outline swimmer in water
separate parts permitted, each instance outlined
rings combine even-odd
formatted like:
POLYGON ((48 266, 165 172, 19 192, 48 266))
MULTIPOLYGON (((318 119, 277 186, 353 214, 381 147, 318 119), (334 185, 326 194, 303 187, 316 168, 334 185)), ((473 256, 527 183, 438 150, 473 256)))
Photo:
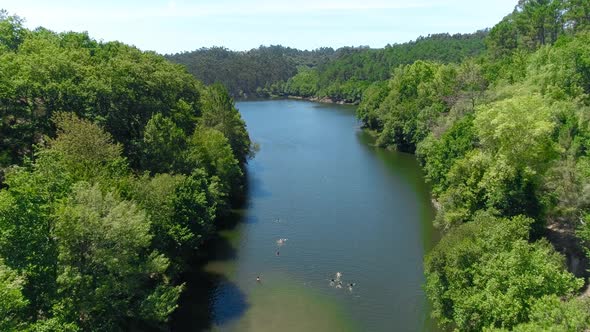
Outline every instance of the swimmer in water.
POLYGON ((261 280, 260 276, 257 276, 256 279, 256 281, 260 283, 261 281, 261 280))
POLYGON ((342 278, 342 273, 338 272, 336 274, 336 280, 340 280, 341 276, 342 278))
POLYGON ((334 286, 335 285, 335 281, 332 277, 332 279, 330 279, 330 286, 334 286))
POLYGON ((352 291, 354 286, 355 286, 355 283, 350 283, 348 284, 348 288, 351 292, 352 291))
POLYGON ((279 256, 280 254, 280 252, 278 250, 276 253, 276 256, 279 256))

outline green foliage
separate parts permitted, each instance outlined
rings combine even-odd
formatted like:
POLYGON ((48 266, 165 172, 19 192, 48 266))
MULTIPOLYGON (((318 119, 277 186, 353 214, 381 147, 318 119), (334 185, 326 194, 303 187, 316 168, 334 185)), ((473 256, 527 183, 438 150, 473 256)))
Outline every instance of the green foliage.
POLYGON ((330 48, 322 48, 310 51, 303 51, 278 45, 272 45, 267 47, 263 46, 244 52, 235 52, 221 47, 203 48, 190 52, 185 52, 166 56, 172 61, 185 65, 188 71, 200 80, 207 84, 221 83, 225 86, 231 95, 237 97, 254 95, 267 96, 271 85, 286 81, 297 73, 299 67, 314 67, 329 60, 334 54, 334 50, 330 48))
POLYGON ((290 95, 358 104, 358 119, 376 135, 379 145, 417 153, 439 206, 436 222, 446 233, 426 259, 427 293, 440 324, 459 330, 474 331, 485 329, 581 331, 589 328, 588 301, 572 297, 582 284, 564 269, 563 259, 543 237, 545 223, 577 236, 582 249, 590 256, 590 116, 590 33, 590 4, 581 0, 521 0, 513 12, 490 30, 468 35, 434 35, 411 42, 373 50, 365 47, 302 51, 276 46, 239 53, 217 48, 169 56, 212 85, 207 88, 178 65, 171 65, 161 56, 116 42, 103 43, 92 39, 85 33, 54 33, 41 27, 33 31, 23 28, 22 19, 0 11, 0 172, 6 171, 0 201, 0 329, 39 331, 127 330, 139 327, 160 329, 176 306, 182 287, 181 272, 215 229, 216 218, 225 215, 242 188, 245 164, 254 149, 231 96, 251 95, 278 96, 290 95))
MULTIPOLYGON (((411 65, 399 67, 394 72, 388 86, 389 92, 380 104, 375 112, 378 120, 372 122, 383 123, 383 129, 379 132, 377 143, 382 146, 394 146, 398 149, 405 151, 414 151, 417 143, 426 137, 440 114, 449 110, 446 98, 452 94, 457 75, 456 69, 452 66, 447 66, 428 62, 418 61, 411 65)), ((363 106, 362 110, 366 110, 366 106, 363 106)))
POLYGON ((463 60, 459 65, 419 61, 395 68, 387 83, 376 83, 365 89, 357 114, 363 125, 375 134, 380 145, 417 153, 437 201, 438 212, 435 222, 444 232, 443 240, 431 252, 426 262, 428 280, 426 291, 434 306, 434 314, 443 325, 463 331, 500 328, 520 330, 581 331, 588 327, 587 302, 576 300, 560 301, 557 296, 571 296, 581 286, 565 269, 561 258, 545 240, 531 241, 529 234, 537 240, 546 234, 544 226, 548 224, 560 234, 576 234, 578 239, 574 241, 561 235, 552 238, 554 247, 577 256, 578 242, 590 257, 590 198, 589 117, 588 32, 588 5, 579 1, 542 1, 520 1, 515 10, 492 29, 486 39, 487 50, 480 58, 463 60))
POLYGON ((237 194, 242 191, 242 181, 243 173, 238 162, 233 153, 228 140, 220 131, 210 128, 198 128, 193 135, 190 140, 187 159, 189 164, 194 165, 195 168, 200 167, 204 169, 209 175, 217 177, 219 181, 219 187, 218 189, 225 198, 237 194))
POLYGON ((473 124, 473 116, 468 115, 462 118, 458 121, 438 139, 432 134, 419 143, 417 151, 417 155, 422 164, 426 174, 426 178, 432 185, 432 190, 435 195, 439 195, 446 190, 449 186, 447 179, 447 175, 455 161, 465 156, 470 150, 474 149, 477 141, 477 136, 473 124))
POLYGON ((16 330, 21 328, 22 310, 26 307, 27 302, 22 293, 22 289, 23 279, 14 271, 5 265, 3 261, 0 258, 0 318, 0 329, 4 331, 16 330))
POLYGON ((495 59, 500 59, 509 56, 517 49, 518 45, 516 26, 514 22, 514 15, 508 15, 491 29, 487 38, 486 39, 486 44, 489 50, 487 53, 495 59))
POLYGON ((563 31, 562 8, 562 1, 556 0, 521 0, 515 8, 514 17, 516 28, 518 32, 518 41, 520 46, 524 48, 536 49, 538 47, 550 43, 554 43, 559 35, 563 31))
POLYGON ((448 233, 427 257, 425 263, 425 271, 427 278, 426 291, 433 304, 433 314, 442 325, 454 325, 460 331, 478 331, 486 327, 510 328, 521 322, 528 322, 534 314, 534 306, 547 295, 564 296, 572 293, 582 286, 583 282, 564 270, 563 258, 545 241, 529 243, 528 238, 530 219, 518 216, 511 219, 498 219, 485 214, 477 214, 472 222, 463 225, 448 233))
POLYGON ((372 84, 364 91, 362 101, 359 105, 356 111, 357 117, 363 124, 365 127, 377 130, 382 130, 383 124, 379 118, 377 110, 379 106, 387 96, 388 92, 387 82, 383 81, 384 82, 377 82, 372 84))
POLYGON ((82 182, 74 187, 72 197, 62 203, 56 213, 55 235, 58 243, 58 286, 59 302, 70 315, 70 320, 76 322, 84 329, 111 331, 115 329, 122 330, 129 319, 145 319, 164 322, 175 307, 181 288, 168 285, 164 273, 168 266, 168 261, 164 256, 150 250, 151 237, 149 233, 150 223, 144 212, 138 209, 135 204, 117 199, 113 193, 103 194, 98 186, 82 182))
POLYGON ((45 314, 51 308, 51 299, 55 296, 56 288, 56 268, 57 252, 55 244, 52 240, 53 217, 56 202, 67 195, 72 182, 71 178, 51 154, 43 154, 32 170, 17 168, 7 174, 6 182, 9 188, 0 192, 0 255, 8 266, 16 270, 26 278, 23 287, 23 294, 27 297, 29 304, 28 310, 33 317, 45 314))
POLYGON ((138 167, 140 160, 144 127, 155 112, 173 119, 178 127, 189 133, 193 132, 198 114, 202 85, 180 66, 169 63, 162 57, 153 53, 145 52, 117 42, 99 43, 84 33, 67 33, 57 34, 41 28, 34 31, 27 31, 15 52, 0 52, 0 114, 2 118, 0 130, 5 134, 0 139, 0 155, 10 155, 8 164, 21 162, 25 156, 31 157, 33 153, 32 146, 43 141, 44 135, 54 136, 54 128, 49 120, 57 112, 71 112, 102 125, 111 135, 115 142, 122 144, 125 154, 132 166, 138 167))
POLYGON ((221 84, 216 84, 207 88, 203 97, 202 103, 203 107, 202 115, 199 122, 205 127, 216 129, 224 135, 228 140, 234 154, 241 166, 245 165, 247 159, 252 155, 251 144, 245 124, 235 106, 233 100, 221 84))
POLYGON ((319 80, 319 76, 317 72, 308 68, 301 70, 294 76, 288 79, 288 80, 283 88, 284 93, 295 96, 307 97, 311 97, 316 95, 318 91, 319 80))
POLYGON ((15 51, 18 47, 23 41, 27 32, 27 31, 23 26, 23 21, 20 17, 16 16, 10 16, 6 10, 0 8, 0 53, 4 51, 15 51))
POLYGON ((186 146, 186 136, 182 129, 178 128, 174 122, 170 119, 165 117, 161 114, 157 112, 148 122, 144 131, 143 144, 144 151, 142 161, 142 168, 157 173, 163 173, 183 169, 183 159, 182 154, 186 146))
MULTIPOLYGON (((565 301, 555 296, 545 296, 534 303, 531 310, 529 323, 523 323, 515 326, 511 331, 520 332, 534 332, 539 331, 562 332, 579 332, 586 331, 590 326, 590 302, 586 299, 569 299, 565 301)), ((504 329, 494 329, 494 331, 507 331, 504 329)), ((486 329, 486 331, 491 331, 491 329, 486 329)))
POLYGON ((287 95, 308 98, 328 98, 334 101, 342 101, 350 103, 359 103, 363 95, 363 91, 372 83, 387 80, 393 69, 402 64, 410 64, 417 60, 432 60, 447 63, 458 62, 470 56, 475 56, 483 52, 486 30, 471 34, 433 34, 408 43, 389 45, 382 49, 358 48, 344 47, 335 51, 330 48, 322 48, 310 51, 302 51, 280 46, 262 47, 245 52, 233 52, 221 47, 205 48, 191 52, 169 55, 170 60, 185 65, 191 73, 208 84, 219 83, 223 84, 233 96, 249 96, 255 94, 262 97, 287 95))
POLYGON ((123 149, 121 145, 113 142, 111 135, 95 124, 87 120, 81 119, 71 113, 59 112, 54 115, 53 119, 57 128, 57 137, 49 142, 51 148, 51 152, 59 155, 60 159, 68 173, 76 179, 90 180, 97 179, 106 179, 115 176, 123 176, 126 172, 126 161, 122 156, 123 149))
POLYGON ((482 148, 490 152, 496 157, 506 157, 508 162, 518 168, 523 168, 525 172, 535 174, 555 157, 555 147, 551 138, 555 125, 552 121, 550 110, 542 98, 537 95, 512 98, 497 102, 481 108, 477 113, 474 122, 482 148))
POLYGON ((230 201, 241 192, 243 172, 251 144, 244 123, 225 89, 220 86, 206 88, 178 66, 168 63, 163 57, 122 44, 97 42, 84 33, 57 34, 42 28, 31 31, 22 28, 22 21, 1 11, 0 19, 0 173, 0 239, 0 330, 49 331, 102 331, 164 329, 183 288, 182 273, 205 241, 215 230, 215 220, 230 209, 230 201))

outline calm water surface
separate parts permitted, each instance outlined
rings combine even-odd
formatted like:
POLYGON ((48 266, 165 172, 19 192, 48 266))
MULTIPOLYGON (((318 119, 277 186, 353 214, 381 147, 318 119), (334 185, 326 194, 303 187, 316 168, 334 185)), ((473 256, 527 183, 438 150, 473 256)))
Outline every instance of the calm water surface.
POLYGON ((422 264, 424 253, 432 246, 434 234, 431 224, 433 213, 428 192, 418 165, 413 156, 378 149, 370 146, 370 139, 360 130, 352 107, 286 100, 238 102, 237 106, 246 122, 252 139, 260 145, 260 150, 249 166, 249 196, 247 208, 241 213, 241 221, 234 229, 223 231, 213 260, 200 273, 205 281, 191 288, 183 311, 191 313, 182 319, 182 330, 252 331, 431 331, 433 325, 428 316, 428 306, 422 287, 424 280, 422 264), (336 272, 341 272, 343 284, 356 283, 353 289, 333 287, 330 283, 336 272), (276 240, 287 239, 284 245, 279 247, 276 240), (261 283, 256 282, 256 276, 261 276, 261 283))

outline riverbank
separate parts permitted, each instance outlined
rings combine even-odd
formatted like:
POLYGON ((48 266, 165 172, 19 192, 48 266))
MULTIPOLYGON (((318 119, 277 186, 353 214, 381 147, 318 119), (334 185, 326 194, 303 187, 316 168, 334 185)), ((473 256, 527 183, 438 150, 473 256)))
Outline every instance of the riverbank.
POLYGON ((254 97, 242 96, 234 98, 237 102, 244 101, 257 101, 280 100, 288 99, 291 100, 300 100, 320 103, 327 104, 346 105, 355 106, 359 105, 359 101, 352 102, 348 102, 343 100, 337 100, 327 97, 307 97, 297 96, 291 95, 283 96, 273 95, 275 96, 261 97, 256 96, 254 97))
POLYGON ((353 107, 311 103, 283 98, 279 100, 237 102, 238 107, 253 139, 260 144, 260 151, 248 164, 248 191, 246 208, 238 217, 235 226, 220 232, 217 243, 209 243, 212 254, 211 260, 197 265, 186 293, 171 325, 173 331, 208 329, 247 331, 297 331, 315 329, 325 331, 390 331, 393 326, 400 330, 417 331, 434 331, 434 322, 429 318, 430 308, 421 286, 424 281, 422 257, 434 244, 430 198, 418 165, 412 156, 376 148, 366 142, 371 140, 359 130, 353 107), (341 271, 345 283, 355 283, 354 289, 336 287, 328 281, 341 271), (288 238, 287 242, 279 245, 277 239, 288 238))
POLYGON ((354 102, 348 102, 341 100, 335 100, 331 98, 327 97, 310 97, 292 96, 290 95, 285 97, 288 99, 303 100, 314 102, 329 104, 348 105, 358 105, 359 103, 358 101, 354 102))

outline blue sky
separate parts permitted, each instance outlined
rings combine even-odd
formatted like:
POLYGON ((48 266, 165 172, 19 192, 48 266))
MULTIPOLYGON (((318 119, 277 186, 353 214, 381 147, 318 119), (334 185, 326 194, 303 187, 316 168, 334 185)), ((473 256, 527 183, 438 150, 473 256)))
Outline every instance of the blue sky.
POLYGON ((518 0, 473 1, 467 0, 404 0, 254 0, 248 1, 226 0, 195 0, 191 1, 171 0, 156 1, 148 0, 102 0, 86 1, 64 0, 1 0, 0 7, 26 19, 26 26, 30 28, 42 26, 55 31, 88 31, 93 38, 106 41, 117 40, 134 45, 144 50, 152 50, 162 53, 171 53, 193 50, 201 47, 222 46, 235 50, 245 50, 264 45, 278 44, 304 49, 312 49, 324 46, 336 47, 365 45, 375 47, 412 40, 419 36, 442 32, 465 33, 492 26, 513 10, 518 0))

